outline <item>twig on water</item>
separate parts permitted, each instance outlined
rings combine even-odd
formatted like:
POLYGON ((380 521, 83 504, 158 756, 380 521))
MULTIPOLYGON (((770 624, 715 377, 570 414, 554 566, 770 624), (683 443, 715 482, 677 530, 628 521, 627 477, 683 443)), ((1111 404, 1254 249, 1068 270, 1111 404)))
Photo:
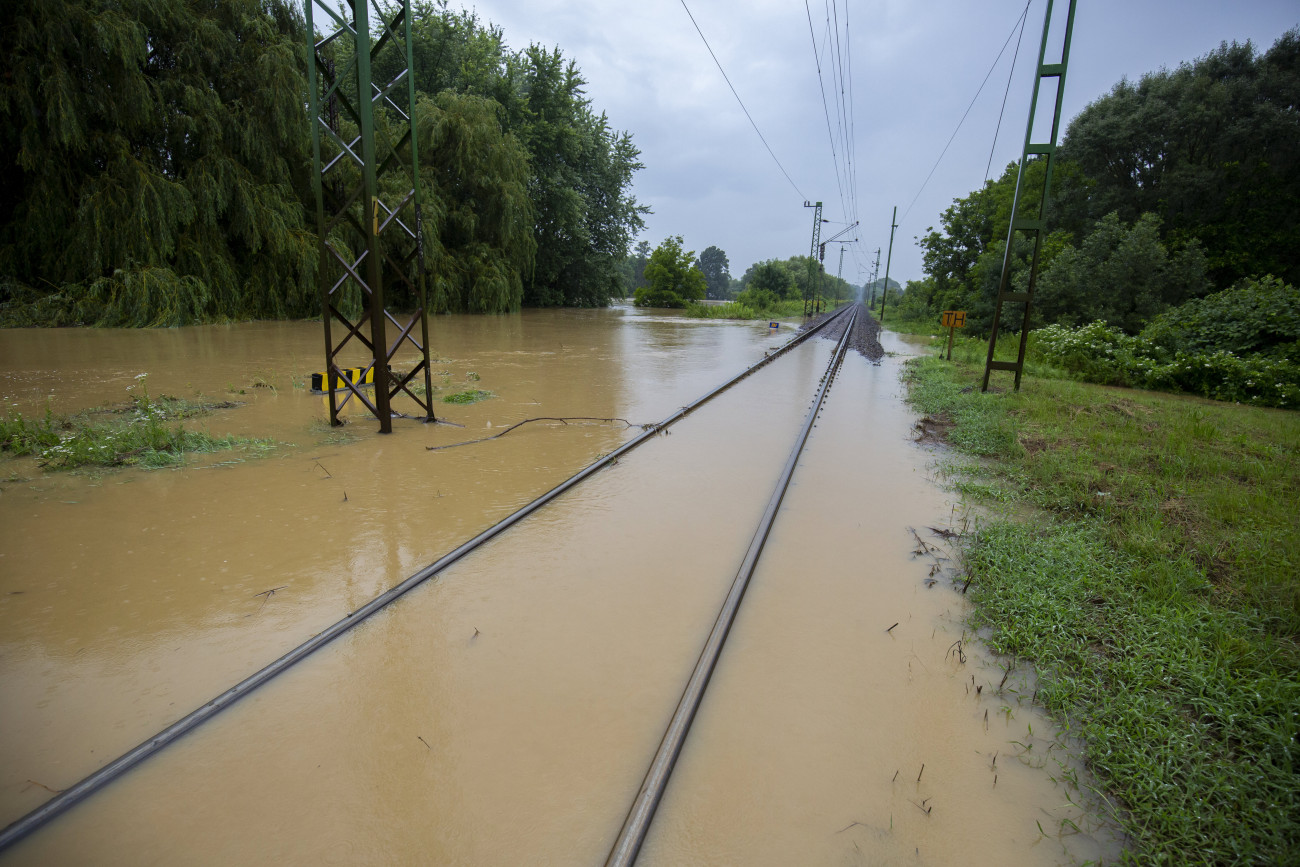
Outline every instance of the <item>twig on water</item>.
POLYGON ((638 425, 622 418, 582 417, 536 417, 527 419, 509 426, 494 435, 457 443, 437 446, 425 446, 428 451, 442 450, 494 440, 503 436, 518 428, 530 423, 543 421, 556 422, 567 426, 570 422, 613 423, 618 422, 622 423, 627 427, 640 427, 644 429, 651 429, 654 425, 638 425))
POLYGON ((262 603, 256 611, 244 616, 245 618, 253 616, 259 613, 272 596, 279 590, 287 588, 288 585, 283 585, 253 595, 253 599, 259 596, 264 597, 262 603))
POLYGON ((925 767, 924 762, 922 765, 916 781, 919 783, 923 774, 925 767))
POLYGON ((930 799, 928 798, 919 803, 913 800, 908 800, 929 816, 933 807, 926 806, 926 805, 930 799))
POLYGON ((893 625, 886 630, 887 633, 892 633, 892 630, 898 626, 900 624, 896 621, 893 625))
POLYGON ((31 779, 27 779, 27 783, 41 788, 55 795, 61 794, 64 790, 57 790, 37 781, 31 779))
POLYGON ((946 657, 956 657, 960 664, 965 664, 967 660, 966 654, 964 652, 962 639, 957 639, 949 648, 946 657))
POLYGON ((855 826, 861 826, 866 828, 870 827, 864 823, 858 821, 854 821, 847 825, 843 828, 836 832, 837 834, 842 833, 846 831, 855 826))
POLYGON ((332 474, 318 461, 314 461, 314 466, 320 468, 326 474, 324 478, 332 478, 332 474))
POLYGON ((422 736, 417 735, 417 739, 422 743, 429 749, 431 750, 431 746, 424 740, 422 736))

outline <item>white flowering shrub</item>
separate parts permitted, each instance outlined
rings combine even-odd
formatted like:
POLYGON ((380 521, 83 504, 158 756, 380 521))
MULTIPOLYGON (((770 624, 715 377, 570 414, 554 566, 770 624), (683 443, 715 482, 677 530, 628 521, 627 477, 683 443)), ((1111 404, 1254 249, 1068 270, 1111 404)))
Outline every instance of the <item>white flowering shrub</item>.
POLYGON ((1132 337, 1099 321, 1079 328, 1051 325, 1031 333, 1030 350, 1044 361, 1084 381, 1194 394, 1213 399, 1292 409, 1300 408, 1300 365, 1287 359, 1254 354, 1240 356, 1226 350, 1204 353, 1178 351, 1173 354, 1141 336, 1132 337))

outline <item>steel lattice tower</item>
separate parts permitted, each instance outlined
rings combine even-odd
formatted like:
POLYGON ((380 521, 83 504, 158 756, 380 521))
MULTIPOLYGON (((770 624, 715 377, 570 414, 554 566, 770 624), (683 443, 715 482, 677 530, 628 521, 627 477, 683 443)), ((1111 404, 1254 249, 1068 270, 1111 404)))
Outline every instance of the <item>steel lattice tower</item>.
POLYGON ((380 432, 392 432, 391 399, 403 392, 419 406, 425 421, 433 421, 417 136, 414 118, 410 0, 387 3, 392 20, 371 0, 346 0, 333 9, 318 0, 305 0, 309 109, 312 126, 313 181, 320 248, 319 276, 326 350, 326 383, 332 425, 340 424, 339 411, 354 396, 380 421, 380 432), (373 401, 343 373, 336 359, 354 338, 369 349, 374 386, 373 401), (383 285, 386 278, 406 286, 419 307, 404 325, 385 308, 383 285), (386 50, 400 57, 398 73, 381 85, 373 82, 372 73, 376 59, 386 50), (408 373, 396 374, 389 369, 394 357, 408 340, 422 359, 408 373), (354 285, 360 290, 363 310, 355 323, 345 313, 344 293, 354 285), (409 384, 423 371, 425 390, 421 399, 409 384), (316 32, 316 17, 333 29, 323 36, 316 32), (342 324, 343 334, 335 343, 334 323, 342 324), (336 387, 347 389, 341 401, 336 398, 336 387), (388 331, 390 323, 397 332, 390 342, 388 331), (372 20, 379 38, 371 38, 372 20))

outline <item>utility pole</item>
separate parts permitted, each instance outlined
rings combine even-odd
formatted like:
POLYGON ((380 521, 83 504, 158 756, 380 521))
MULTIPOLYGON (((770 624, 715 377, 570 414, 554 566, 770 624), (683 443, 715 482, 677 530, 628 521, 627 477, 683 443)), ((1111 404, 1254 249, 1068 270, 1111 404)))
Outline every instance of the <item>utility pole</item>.
POLYGON ((804 293, 804 316, 808 317, 810 297, 813 293, 819 273, 819 266, 818 253, 820 245, 820 228, 823 221, 822 216, 823 203, 819 201, 814 204, 805 200, 804 208, 815 208, 808 271, 808 284, 804 293))
POLYGON ((882 324, 885 317, 885 311, 886 301, 889 279, 890 263, 892 259, 892 245, 895 231, 898 226, 896 222, 897 208, 895 205, 891 222, 891 232, 886 262, 885 279, 881 297, 881 315, 880 317, 882 324))
POLYGON ((868 308, 874 307, 876 290, 879 271, 881 248, 877 248, 876 255, 876 259, 873 268, 871 279, 871 297, 867 302, 868 308))

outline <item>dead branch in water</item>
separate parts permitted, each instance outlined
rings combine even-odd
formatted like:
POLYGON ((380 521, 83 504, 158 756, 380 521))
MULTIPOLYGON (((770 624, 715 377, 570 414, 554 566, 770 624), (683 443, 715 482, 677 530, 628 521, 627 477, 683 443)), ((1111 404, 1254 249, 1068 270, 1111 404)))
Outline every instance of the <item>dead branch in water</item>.
POLYGON ((655 425, 639 425, 622 418, 572 417, 537 417, 527 419, 512 425, 491 436, 462 442, 438 446, 426 446, 426 450, 432 451, 441 450, 493 440, 504 436, 512 431, 529 423, 542 421, 557 422, 566 426, 571 422, 612 423, 617 422, 622 423, 627 427, 639 427, 643 429, 650 429, 655 425))

